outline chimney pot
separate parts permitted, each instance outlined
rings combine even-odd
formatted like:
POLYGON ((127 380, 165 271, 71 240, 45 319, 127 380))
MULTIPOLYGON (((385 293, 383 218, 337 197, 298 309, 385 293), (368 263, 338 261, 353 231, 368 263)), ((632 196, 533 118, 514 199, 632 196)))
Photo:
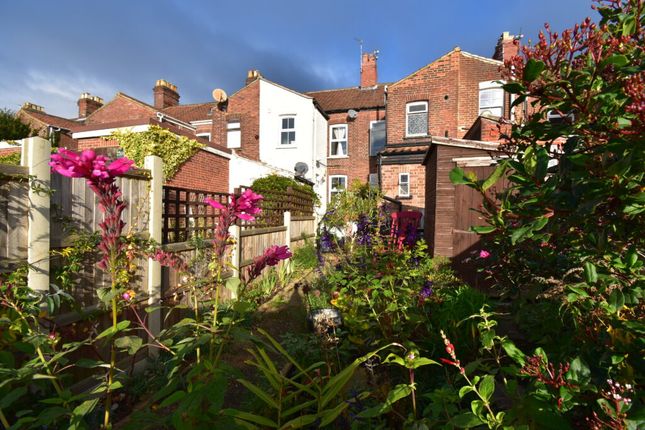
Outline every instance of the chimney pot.
POLYGON ((40 112, 44 112, 44 107, 30 102, 25 102, 22 107, 22 109, 26 110, 30 110, 40 112))
POLYGON ((495 59, 500 61, 504 61, 509 60, 514 56, 518 55, 520 48, 519 41, 521 36, 515 36, 511 34, 507 31, 504 31, 500 36, 497 43, 493 57, 495 59), (519 40, 516 45, 515 40, 519 40))
POLYGON ((252 69, 247 72, 247 76, 246 80, 245 85, 248 85, 256 80, 262 76, 259 71, 260 70, 254 69, 252 69))

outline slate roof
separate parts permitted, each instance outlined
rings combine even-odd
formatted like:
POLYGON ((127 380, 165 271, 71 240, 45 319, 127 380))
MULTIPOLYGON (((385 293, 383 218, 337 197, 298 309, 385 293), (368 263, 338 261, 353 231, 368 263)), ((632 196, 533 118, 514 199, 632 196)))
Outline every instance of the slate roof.
POLYGON ((350 109, 354 109, 385 108, 385 84, 378 84, 377 86, 368 88, 362 88, 356 87, 318 91, 305 93, 314 98, 325 112, 331 112, 346 111, 350 109))
POLYGON ((212 119, 212 115, 211 111, 217 104, 213 102, 209 102, 205 103, 201 103, 184 105, 180 105, 168 107, 161 111, 175 118, 186 122, 204 120, 212 119))
POLYGON ((47 125, 66 129, 71 130, 83 124, 83 122, 80 122, 41 112, 29 109, 23 109, 22 111, 26 114, 37 120, 42 122, 47 125))

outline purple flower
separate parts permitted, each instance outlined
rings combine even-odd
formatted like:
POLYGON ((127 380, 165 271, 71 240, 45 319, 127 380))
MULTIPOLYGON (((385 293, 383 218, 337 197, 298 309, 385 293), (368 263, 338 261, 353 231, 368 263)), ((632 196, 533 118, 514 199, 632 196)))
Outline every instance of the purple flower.
POLYGON ((480 250, 479 254, 479 258, 485 259, 489 257, 490 257, 491 253, 486 250, 480 250))
POLYGON ((433 293, 433 288, 432 290, 433 283, 431 280, 427 280, 419 293, 419 304, 422 305, 433 293))
POLYGON ((82 151, 80 154, 60 147, 56 153, 51 155, 50 165, 53 171, 67 177, 87 179, 88 184, 102 182, 112 183, 114 178, 123 174, 129 170, 134 163, 131 159, 121 158, 107 164, 108 158, 102 155, 97 156, 93 150, 89 149, 82 151))
POLYGON ((370 245, 372 241, 371 237, 370 228, 370 223, 367 216, 365 214, 361 214, 357 223, 357 230, 356 235, 358 244, 363 245, 370 245))

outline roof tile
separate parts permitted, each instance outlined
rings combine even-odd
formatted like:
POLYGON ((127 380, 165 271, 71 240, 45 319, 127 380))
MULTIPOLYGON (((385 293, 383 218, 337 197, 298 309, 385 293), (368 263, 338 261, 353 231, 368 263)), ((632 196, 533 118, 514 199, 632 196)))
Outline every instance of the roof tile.
POLYGON ((325 112, 343 111, 350 109, 363 109, 385 107, 385 84, 380 84, 375 87, 365 88, 354 87, 350 88, 327 90, 305 93, 313 97, 319 104, 325 112))

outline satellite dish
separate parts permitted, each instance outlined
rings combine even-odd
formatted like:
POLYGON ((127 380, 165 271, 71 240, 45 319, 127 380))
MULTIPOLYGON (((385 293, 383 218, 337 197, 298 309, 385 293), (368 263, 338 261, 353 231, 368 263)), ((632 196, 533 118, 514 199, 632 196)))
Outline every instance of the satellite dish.
POLYGON ((347 114, 350 119, 355 119, 357 117, 358 113, 356 110, 352 109, 351 109, 349 110, 348 110, 347 114))
POLYGON ((217 88, 212 91, 212 96, 214 100, 218 103, 223 103, 227 101, 228 97, 225 91, 222 89, 217 88))
POLYGON ((307 173, 309 169, 307 164, 303 162, 297 162, 295 165, 294 169, 296 173, 297 176, 303 176, 307 173))

